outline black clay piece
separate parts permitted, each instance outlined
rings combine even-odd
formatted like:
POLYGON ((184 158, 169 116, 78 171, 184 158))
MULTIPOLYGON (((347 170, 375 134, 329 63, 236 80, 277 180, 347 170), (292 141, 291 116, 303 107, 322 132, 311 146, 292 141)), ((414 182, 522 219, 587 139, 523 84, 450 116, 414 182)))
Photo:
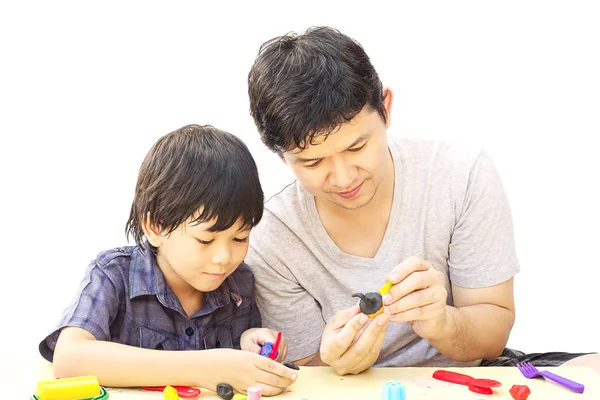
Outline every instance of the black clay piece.
POLYGON ((376 313, 383 305, 382 299, 382 295, 378 292, 371 292, 363 294, 361 293, 356 293, 351 296, 353 297, 357 297, 361 299, 359 305, 360 309, 364 314, 369 315, 376 313))
POLYGON ((295 370, 299 370, 299 367, 291 362, 289 361, 285 361, 281 364, 287 367, 295 370))
POLYGON ((222 398, 226 400, 230 400, 233 398, 234 394, 232 386, 228 384, 222 383, 221 383, 217 385, 217 394, 222 398))

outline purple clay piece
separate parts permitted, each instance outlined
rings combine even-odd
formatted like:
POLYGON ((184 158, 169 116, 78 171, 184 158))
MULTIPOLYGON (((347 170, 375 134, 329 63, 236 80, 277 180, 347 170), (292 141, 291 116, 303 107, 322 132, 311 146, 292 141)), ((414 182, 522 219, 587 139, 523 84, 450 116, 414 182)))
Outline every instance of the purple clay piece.
MULTIPOLYGON (((271 342, 265 342, 261 347, 260 355, 263 356, 269 357, 270 354, 272 350, 274 344, 271 342)), ((278 355, 278 351, 275 356, 276 359, 278 355)))

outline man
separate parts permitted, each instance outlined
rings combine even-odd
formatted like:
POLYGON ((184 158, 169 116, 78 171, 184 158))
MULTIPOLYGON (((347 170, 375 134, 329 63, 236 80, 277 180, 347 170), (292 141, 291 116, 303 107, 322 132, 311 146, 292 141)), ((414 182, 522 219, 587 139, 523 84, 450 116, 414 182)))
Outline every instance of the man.
POLYGON ((528 359, 555 365, 577 356, 567 353, 528 356, 505 348, 514 320, 513 276, 519 271, 508 201, 492 162, 481 150, 444 143, 404 140, 387 136, 394 93, 384 86, 361 45, 333 28, 319 27, 300 35, 289 34, 264 43, 249 74, 250 110, 264 143, 290 167, 298 180, 267 201, 264 218, 253 233, 247 260, 256 275, 258 304, 267 325, 285 332, 289 345, 288 358, 301 365, 331 365, 339 374, 358 373, 372 366, 464 366, 484 364, 505 365, 528 359), (394 286, 384 298, 385 312, 369 320, 360 310, 352 293, 375 291, 389 280, 394 286))

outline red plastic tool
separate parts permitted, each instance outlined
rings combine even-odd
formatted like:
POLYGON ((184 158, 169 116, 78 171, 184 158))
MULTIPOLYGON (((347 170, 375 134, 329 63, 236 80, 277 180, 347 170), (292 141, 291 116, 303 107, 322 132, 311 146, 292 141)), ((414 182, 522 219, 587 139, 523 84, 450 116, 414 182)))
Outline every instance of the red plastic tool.
MULTIPOLYGON (((172 386, 177 392, 179 397, 184 398, 194 398, 200 395, 201 390, 197 388, 186 386, 172 386)), ((166 386, 154 386, 150 387, 143 387, 143 389, 151 391, 164 391, 166 386)))
POLYGON ((272 361, 273 360, 275 359, 279 349, 282 336, 282 332, 278 332, 277 337, 270 354, 269 353, 269 357, 272 361))
POLYGON ((489 395, 493 393, 491 388, 501 386, 501 383, 497 381, 488 379, 477 379, 470 376, 450 371, 442 370, 438 370, 433 373, 433 378, 444 381, 468 386, 469 390, 476 393, 489 395))

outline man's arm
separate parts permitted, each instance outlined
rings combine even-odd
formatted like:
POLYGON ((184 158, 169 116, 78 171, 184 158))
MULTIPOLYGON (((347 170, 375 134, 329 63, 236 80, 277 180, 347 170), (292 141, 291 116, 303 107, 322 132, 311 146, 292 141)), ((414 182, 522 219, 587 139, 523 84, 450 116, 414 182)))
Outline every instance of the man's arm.
POLYGON ((447 357, 457 361, 470 361, 480 359, 495 359, 501 354, 505 347, 515 319, 515 310, 513 292, 513 278, 498 285, 486 288, 466 289, 452 284, 452 290, 454 301, 454 307, 446 305, 446 323, 436 337, 429 339, 430 344, 447 357))
POLYGON ((494 286, 482 288, 468 289, 452 284, 454 307, 446 304, 447 294, 444 275, 433 267, 430 262, 414 257, 410 257, 396 267, 387 278, 394 284, 384 299, 386 311, 390 313, 392 321, 409 322, 417 334, 449 358, 456 361, 471 361, 479 359, 493 359, 500 355, 503 350, 514 322, 513 278, 494 286))

